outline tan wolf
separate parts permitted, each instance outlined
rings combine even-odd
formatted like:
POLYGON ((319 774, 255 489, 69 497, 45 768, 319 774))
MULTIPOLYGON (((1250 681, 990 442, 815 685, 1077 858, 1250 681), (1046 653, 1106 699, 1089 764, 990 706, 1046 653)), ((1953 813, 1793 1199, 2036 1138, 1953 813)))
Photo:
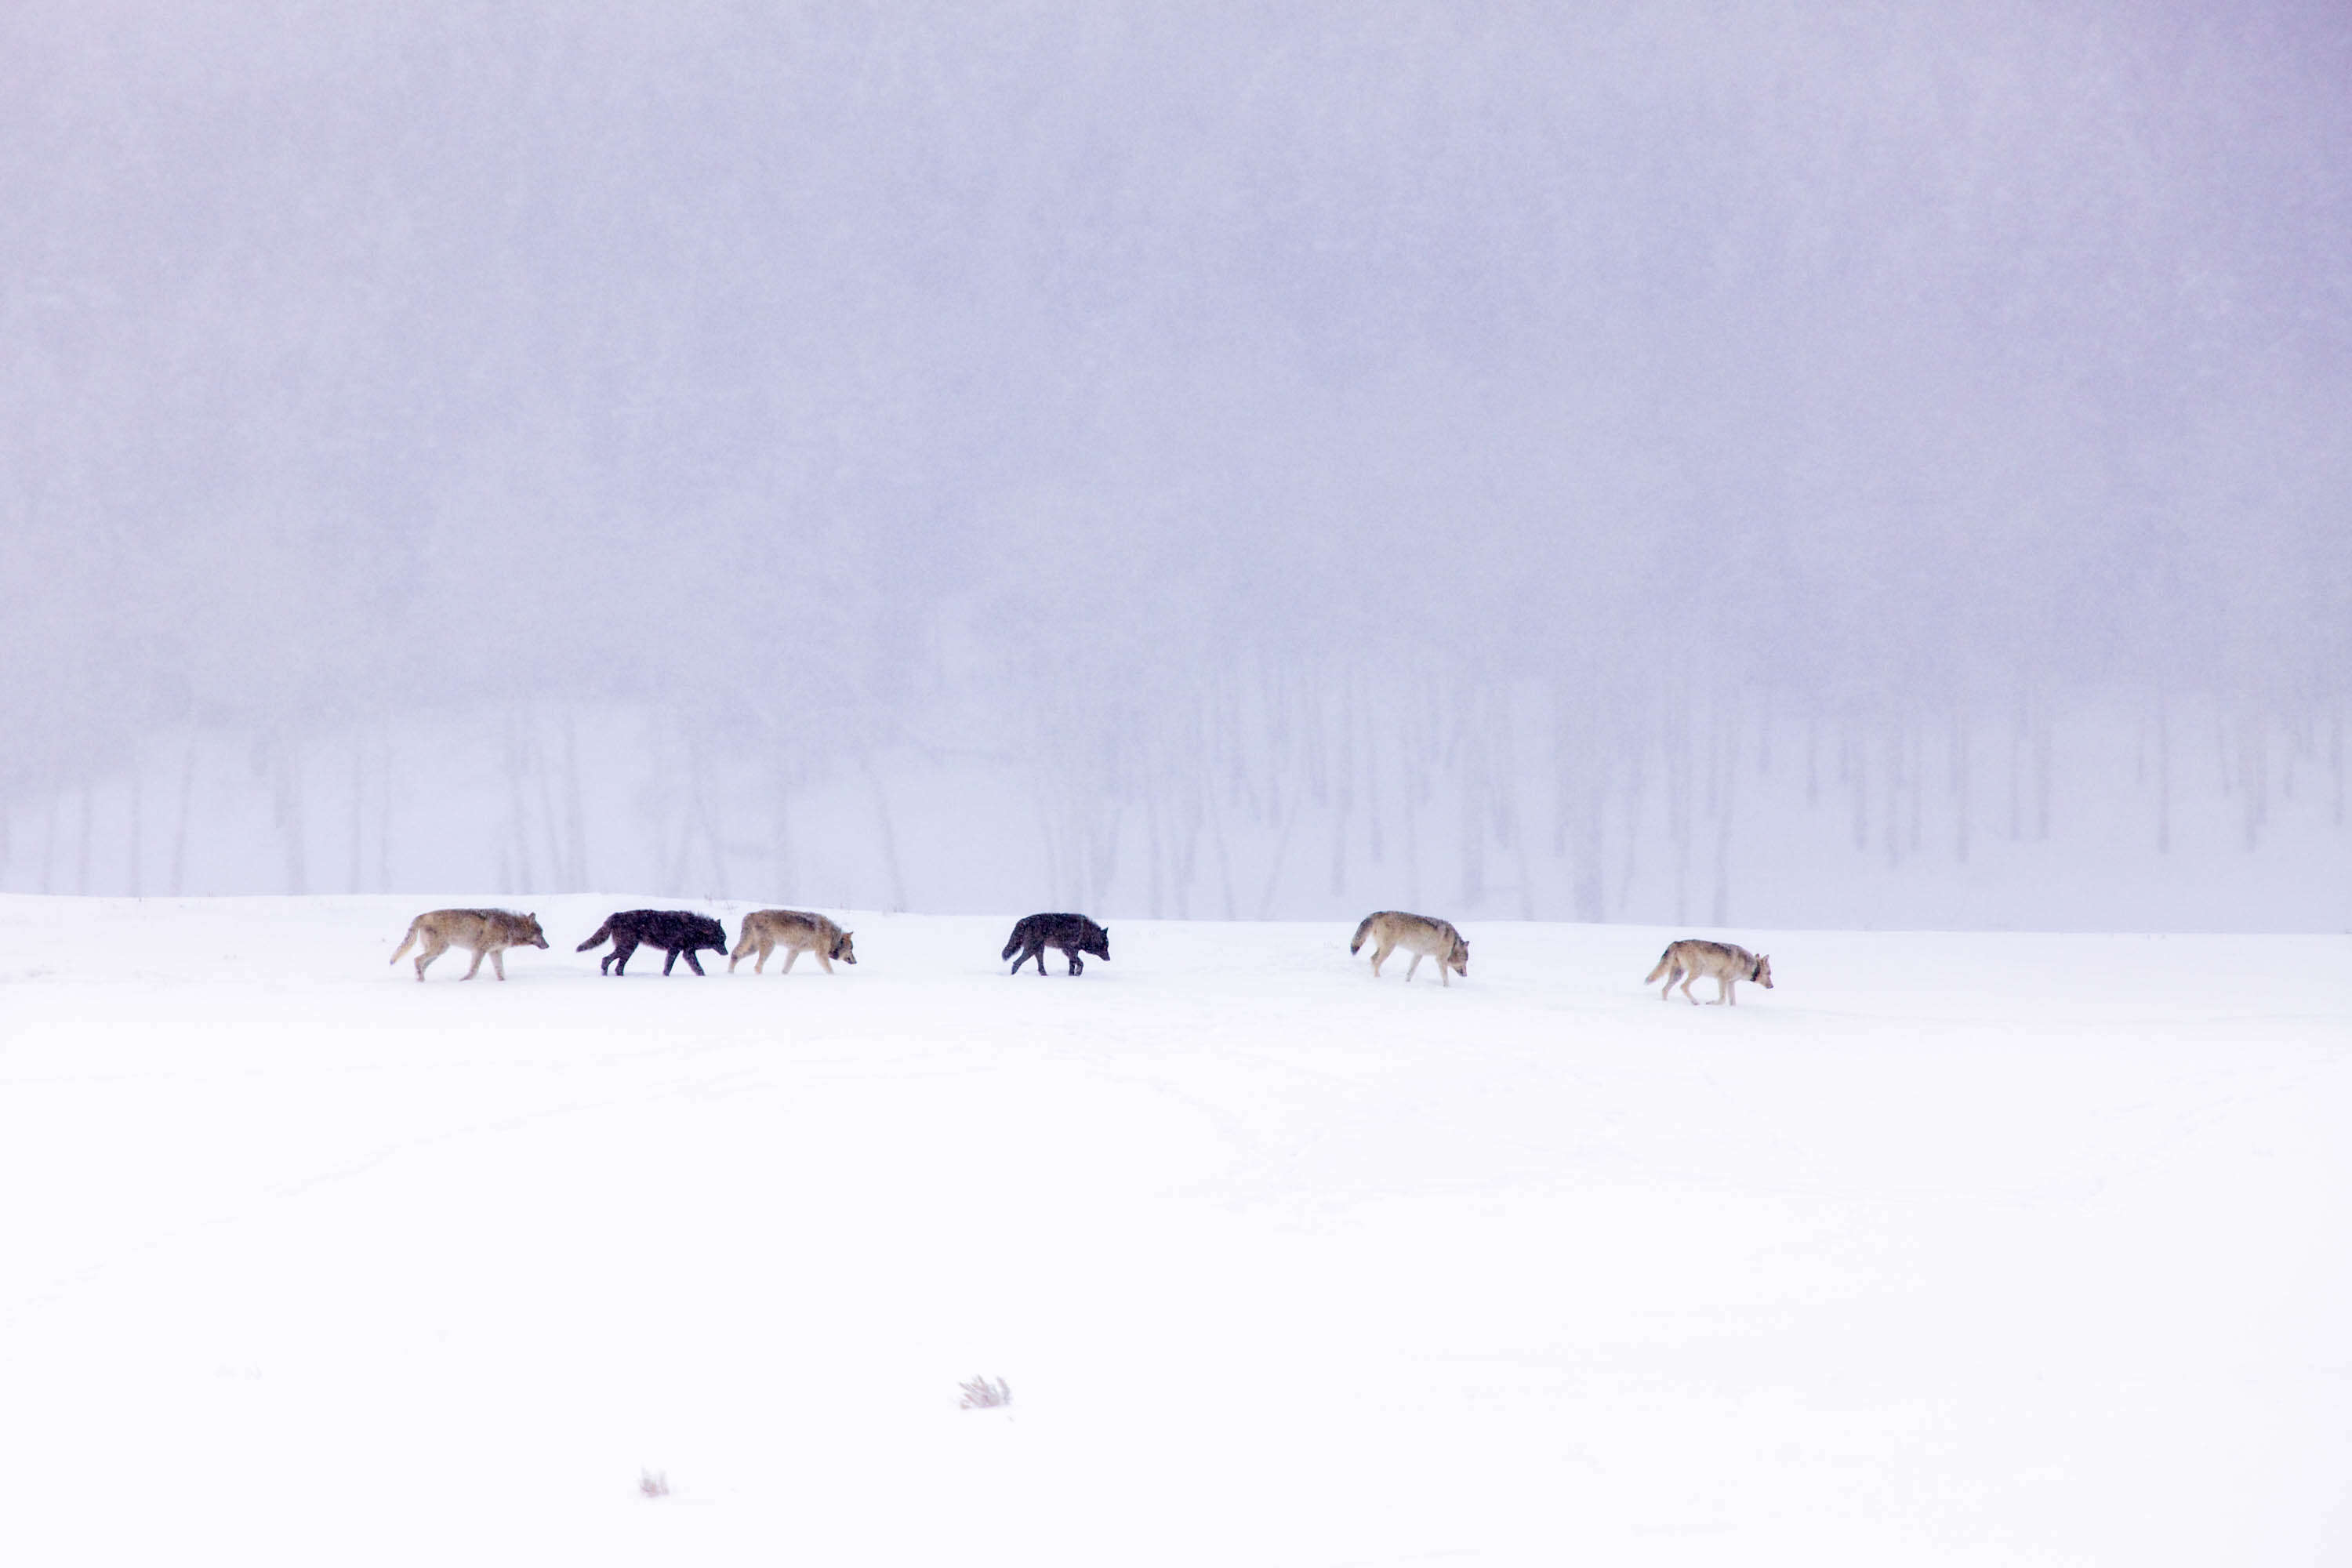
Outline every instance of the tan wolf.
POLYGON ((396 963, 421 939, 423 946, 415 962, 417 980, 424 981, 425 968, 452 945, 470 949, 474 961, 462 979, 473 979, 486 955, 490 959, 498 980, 504 981, 502 952, 509 947, 532 946, 544 950, 549 946, 535 915, 495 910, 448 909, 426 912, 416 917, 390 962, 396 963))
POLYGON ((1367 916, 1355 931, 1349 949, 1351 955, 1360 950, 1369 936, 1376 944, 1371 962, 1373 977, 1379 978, 1382 963, 1400 947, 1414 954, 1405 977, 1409 983, 1423 956, 1436 958, 1442 984, 1450 985, 1447 970, 1467 975, 1468 944, 1448 921, 1399 911, 1381 911, 1367 916))
POLYGON ((756 951, 755 973, 761 973, 772 952, 780 947, 788 952, 781 972, 788 973, 802 952, 814 951, 827 974, 833 973, 833 960, 856 964, 852 932, 844 931, 833 921, 818 913, 767 909, 744 916, 738 943, 730 956, 730 972, 733 972, 740 960, 756 951))
POLYGON ((1712 976, 1718 984, 1718 997, 1709 1005, 1736 1004, 1735 984, 1747 980, 1774 989, 1769 955, 1757 955, 1741 947, 1698 939, 1684 939, 1670 943, 1643 984, 1667 977, 1660 996, 1666 1001, 1679 980, 1685 996, 1696 1005, 1699 1001, 1690 991, 1691 983, 1701 976, 1712 976))

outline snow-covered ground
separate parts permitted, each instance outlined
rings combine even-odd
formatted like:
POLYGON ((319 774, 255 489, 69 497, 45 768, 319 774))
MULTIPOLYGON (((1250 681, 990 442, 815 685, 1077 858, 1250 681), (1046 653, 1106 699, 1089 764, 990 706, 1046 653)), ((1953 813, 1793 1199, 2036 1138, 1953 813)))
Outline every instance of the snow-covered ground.
POLYGON ((1914 1563, 2303 1564, 2352 1560, 2352 942, 2328 938, 1734 933, 1769 949, 1780 987, 1696 1010, 1640 984, 1669 931, 1476 923, 1468 981, 1372 982, 1340 926, 1110 921, 1114 956, 1076 981, 1003 973, 1004 920, 856 915, 856 969, 662 978, 656 952, 615 982, 571 948, 625 896, 539 901, 554 950, 510 954, 504 985, 447 955, 423 986, 387 959, 422 899, 135 901, 0 898, 0 1539, 8 1563, 858 1564, 1914 1563), (959 1409, 975 1375, 1008 1381, 1010 1406, 959 1409))

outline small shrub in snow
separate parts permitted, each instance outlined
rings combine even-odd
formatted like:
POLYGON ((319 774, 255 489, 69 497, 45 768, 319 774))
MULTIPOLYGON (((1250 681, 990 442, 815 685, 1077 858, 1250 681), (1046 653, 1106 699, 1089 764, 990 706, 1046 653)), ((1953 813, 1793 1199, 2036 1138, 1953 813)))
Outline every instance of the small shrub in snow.
POLYGON ((670 1488, 665 1472, 642 1469, 639 1489, 641 1495, 649 1500, 664 1498, 669 1495, 670 1488))
POLYGON ((962 1396, 959 1407, 966 1409, 993 1408, 1009 1405, 1011 1401, 1009 1384, 1002 1379, 992 1382, 982 1375, 961 1384, 962 1396))

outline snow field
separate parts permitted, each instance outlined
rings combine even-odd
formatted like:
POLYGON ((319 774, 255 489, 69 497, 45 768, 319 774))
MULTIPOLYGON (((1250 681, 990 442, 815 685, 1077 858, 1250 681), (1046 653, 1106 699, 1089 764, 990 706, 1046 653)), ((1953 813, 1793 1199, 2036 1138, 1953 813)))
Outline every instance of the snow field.
POLYGON ((424 986, 384 961, 417 910, 481 899, 0 900, 0 1519, 28 1563, 171 1561, 210 1542, 252 1563, 2318 1563, 2352 1550, 2352 1180, 2341 1132, 2352 1106, 2352 956, 2342 939, 1729 932, 1772 954, 1780 989, 1696 1010, 1640 985, 1670 931, 1477 923, 1468 980, 1374 983, 1345 947, 1351 926, 1108 921, 1115 957, 1076 980, 1003 974, 1003 919, 856 915, 856 968, 663 978, 649 950, 616 982, 572 948, 611 910, 668 900, 606 896, 502 901, 540 913, 553 950, 511 952, 504 985, 445 954, 424 986), (1008 1409, 960 1411, 957 1385, 978 1373, 1011 1382, 1008 1409))

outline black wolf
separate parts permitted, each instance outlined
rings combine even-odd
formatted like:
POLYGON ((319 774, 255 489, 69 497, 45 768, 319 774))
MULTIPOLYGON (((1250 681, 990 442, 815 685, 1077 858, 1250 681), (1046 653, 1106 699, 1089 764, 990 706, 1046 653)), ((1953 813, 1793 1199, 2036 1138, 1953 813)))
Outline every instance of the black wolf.
POLYGON ((641 943, 667 950, 663 973, 668 976, 681 953, 697 976, 704 973, 696 953, 706 948, 722 955, 728 950, 722 924, 717 920, 692 912, 642 910, 614 913, 576 951, 586 952, 611 937, 614 949, 603 959, 603 973, 624 975, 627 960, 641 943))
POLYGON ((1070 913, 1036 913, 1022 919, 1015 925, 1000 958, 1013 958, 1017 950, 1021 956, 1014 960, 1011 973, 1017 973, 1024 962, 1034 958, 1038 975, 1044 975, 1043 954, 1048 946, 1063 951, 1068 963, 1068 973, 1075 976, 1083 973, 1082 952, 1109 960, 1108 930, 1084 915, 1070 913))

